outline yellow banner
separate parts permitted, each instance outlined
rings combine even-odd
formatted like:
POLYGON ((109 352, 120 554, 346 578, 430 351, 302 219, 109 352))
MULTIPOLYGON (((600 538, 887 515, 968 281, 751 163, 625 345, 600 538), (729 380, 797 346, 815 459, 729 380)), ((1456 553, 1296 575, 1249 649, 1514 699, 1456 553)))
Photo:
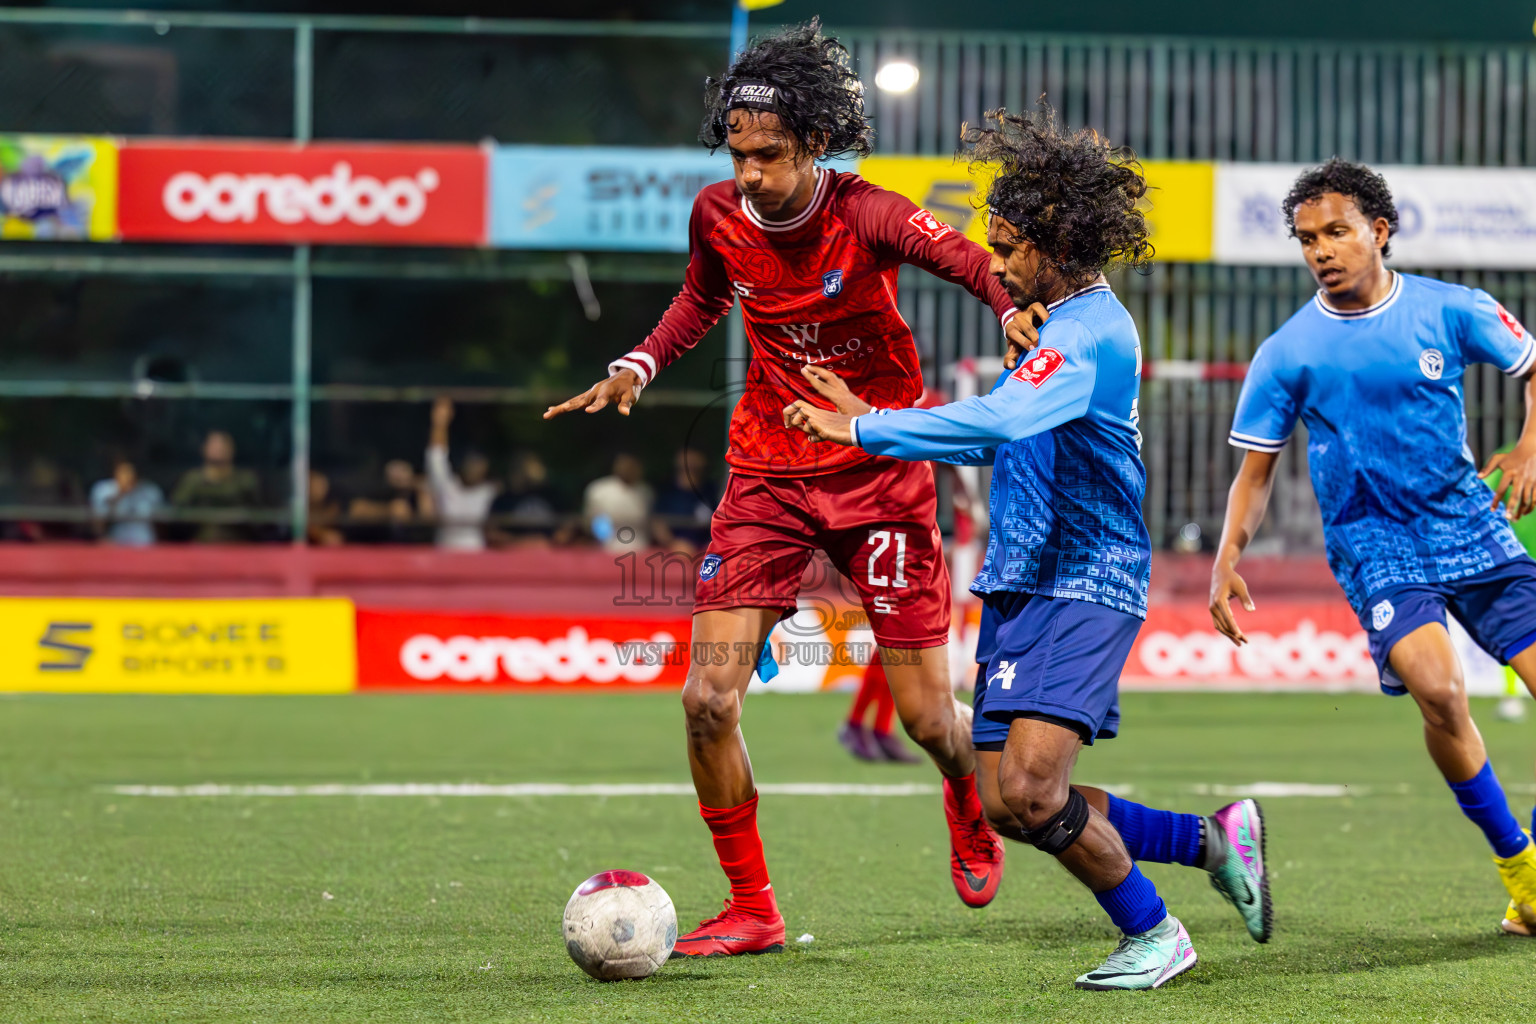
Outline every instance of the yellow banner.
MULTIPOLYGON (((1214 163, 1158 161, 1146 161, 1141 164, 1152 190, 1144 206, 1158 260, 1203 263, 1213 257, 1214 163)), ((906 196, 944 222, 984 245, 986 236, 985 218, 978 204, 987 180, 986 167, 971 168, 966 162, 949 157, 892 157, 871 157, 859 162, 859 174, 873 183, 906 196)))
POLYGON ((356 684, 356 641, 354 608, 350 600, 337 598, 242 600, 58 599, 0 598, 0 689, 15 691, 236 694, 311 694, 351 692, 356 684))
POLYGON ((0 239, 109 241, 117 236, 118 150, 115 140, 106 137, 14 135, 0 134, 0 239))

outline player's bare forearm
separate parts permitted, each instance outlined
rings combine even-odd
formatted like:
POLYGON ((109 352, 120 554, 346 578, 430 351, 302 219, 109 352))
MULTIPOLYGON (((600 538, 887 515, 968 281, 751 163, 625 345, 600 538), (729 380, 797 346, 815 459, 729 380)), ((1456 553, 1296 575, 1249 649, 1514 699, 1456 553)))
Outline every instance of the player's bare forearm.
POLYGON ((542 418, 548 420, 565 413, 581 409, 593 414, 610 404, 615 404, 622 415, 629 415, 632 407, 638 399, 642 386, 639 375, 630 369, 620 369, 617 373, 561 404, 548 407, 542 418))
POLYGON ((1517 519, 1536 511, 1536 369, 1526 377, 1525 395, 1527 413, 1521 436, 1514 447, 1508 452, 1492 455, 1480 474, 1485 479, 1497 472, 1499 476, 1493 488, 1492 508, 1497 509, 1502 503, 1506 515, 1510 520, 1517 519))
POLYGON ((1236 597, 1249 612, 1256 609, 1245 582, 1236 570, 1238 561, 1262 523, 1272 489, 1279 453, 1249 451, 1229 491, 1229 500, 1213 569, 1209 609, 1216 629, 1239 646, 1247 641, 1232 613, 1230 601, 1236 597))

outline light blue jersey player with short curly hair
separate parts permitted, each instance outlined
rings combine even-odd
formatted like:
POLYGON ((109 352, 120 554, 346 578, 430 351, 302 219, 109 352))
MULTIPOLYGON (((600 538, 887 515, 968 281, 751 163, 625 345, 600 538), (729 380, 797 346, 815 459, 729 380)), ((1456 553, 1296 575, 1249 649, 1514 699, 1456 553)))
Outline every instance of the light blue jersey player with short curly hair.
POLYGON ((1511 899, 1501 926, 1515 935, 1536 933, 1536 847, 1511 813, 1469 709, 1460 667, 1445 623, 1448 611, 1489 654, 1508 664, 1536 691, 1536 562, 1524 552, 1507 521, 1536 507, 1536 339, 1487 292, 1389 270, 1383 265, 1398 218, 1385 180, 1367 167, 1335 159, 1302 175, 1283 207, 1320 289, 1316 297, 1259 346, 1239 398, 1230 441, 1248 452, 1233 487, 1213 576, 1211 610, 1218 629, 1239 644, 1246 641, 1227 604, 1232 596, 1253 607, 1235 563, 1262 521, 1278 457, 1299 422, 1305 424, 1311 477, 1322 513, 1328 561, 1368 637, 1384 693, 1413 696, 1422 711, 1428 749, 1467 816, 1484 831, 1511 899), (1476 363, 1489 363, 1525 383, 1528 413, 1522 437, 1511 452, 1493 457, 1481 475, 1503 470, 1492 502, 1468 448, 1462 377, 1476 363))

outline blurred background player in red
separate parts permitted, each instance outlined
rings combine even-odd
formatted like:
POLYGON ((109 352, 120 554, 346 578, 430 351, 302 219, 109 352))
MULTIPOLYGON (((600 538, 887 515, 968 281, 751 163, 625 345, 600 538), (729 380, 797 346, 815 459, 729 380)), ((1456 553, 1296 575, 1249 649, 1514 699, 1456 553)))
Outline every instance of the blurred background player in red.
POLYGON ((903 726, 940 768, 950 835, 952 880, 963 902, 982 907, 994 897, 1002 872, 1002 850, 976 791, 968 708, 954 700, 947 656, 952 596, 939 533, 932 468, 815 443, 782 420, 786 405, 819 397, 800 369, 813 364, 836 369, 854 391, 881 408, 908 408, 923 391, 914 337, 894 301, 899 269, 909 263, 962 286, 991 305, 1013 344, 1034 343, 1033 312, 1020 312, 989 270, 989 253, 908 199, 817 163, 827 157, 870 153, 873 135, 849 52, 812 21, 758 41, 740 54, 723 79, 708 81, 701 140, 710 150, 728 146, 735 175, 698 193, 690 221, 690 260, 683 289, 649 339, 609 366, 610 377, 544 414, 547 418, 578 409, 593 413, 613 403, 624 416, 657 373, 698 341, 738 301, 753 356, 729 429, 729 481, 712 521, 709 549, 700 562, 692 628, 693 653, 730 652, 728 657, 693 657, 683 691, 691 774, 731 895, 723 912, 677 940, 674 956, 734 955, 782 950, 785 936, 757 828, 757 792, 739 721, 759 652, 776 622, 795 614, 802 575, 819 548, 854 586, 865 606, 903 726))
MULTIPOLYGON (((877 652, 866 668, 847 717, 837 732, 838 741, 854 758, 874 762, 915 763, 921 762, 892 730, 896 707, 882 661, 877 652), (873 722, 866 724, 871 707, 874 711, 873 722)), ((970 493, 956 467, 941 463, 932 463, 936 476, 949 479, 953 517, 953 542, 957 545, 969 544, 973 540, 974 526, 970 493)), ((838 387, 843 387, 841 380, 830 375, 818 374, 818 392, 836 404, 838 387)), ((949 401, 942 391, 927 387, 914 404, 915 408, 932 408, 949 401)))

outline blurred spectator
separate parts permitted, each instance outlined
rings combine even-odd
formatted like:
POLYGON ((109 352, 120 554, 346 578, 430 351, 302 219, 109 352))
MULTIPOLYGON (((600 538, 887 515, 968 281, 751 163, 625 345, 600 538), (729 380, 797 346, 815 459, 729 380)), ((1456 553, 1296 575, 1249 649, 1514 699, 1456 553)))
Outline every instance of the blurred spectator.
POLYGON ((676 453, 674 461, 674 477, 656 498, 651 526, 652 538, 657 545, 692 555, 706 548, 710 539, 710 523, 718 494, 717 486, 711 477, 708 459, 704 452, 684 447, 676 453))
MULTIPOLYGON (((31 460, 17 493, 17 503, 24 506, 53 509, 70 506, 80 507, 81 501, 78 482, 49 457, 38 455, 31 460)), ((25 520, 15 523, 12 531, 19 540, 39 541, 77 538, 82 534, 78 523, 64 520, 42 518, 25 520)))
POLYGON ((514 454, 509 470, 506 489, 497 496, 490 508, 491 520, 487 529, 487 538, 492 547, 537 546, 567 542, 572 528, 557 523, 556 497, 548 485, 548 470, 539 455, 531 450, 514 454), (506 517, 546 521, 541 525, 497 522, 506 517))
POLYGON ((408 460, 394 459, 384 464, 381 487, 368 494, 355 497, 349 506, 349 516, 353 521, 347 532, 352 541, 360 543, 425 543, 429 538, 429 530, 424 524, 435 516, 435 509, 430 495, 408 460))
POLYGON ((439 548, 462 550, 484 550, 486 541, 484 525, 499 487, 489 479, 490 461, 482 454, 472 451, 465 454, 460 475, 453 474, 448 451, 449 427, 455 414, 452 400, 440 398, 434 403, 431 413, 431 431, 426 456, 427 479, 439 522, 435 543, 439 548))
MULTIPOLYGON (((179 510, 248 510, 260 505, 260 491, 256 475, 252 470, 235 466, 235 445, 231 436, 223 430, 212 430, 206 436, 202 449, 203 465, 184 474, 173 493, 171 504, 179 510)), ((195 526, 191 539, 205 543, 218 543, 255 540, 255 530, 248 524, 225 522, 205 522, 195 526)))
POLYGON ((125 546, 150 546, 156 542, 156 534, 152 519, 164 506, 164 492, 153 482, 140 479, 133 463, 124 456, 114 460, 112 477, 97 482, 91 489, 89 503, 96 522, 96 530, 107 542, 125 546))
POLYGON ((312 468, 309 473, 308 497, 307 532, 308 543, 320 546, 338 546, 344 544, 344 538, 337 525, 341 515, 341 504, 331 493, 330 479, 323 473, 312 468))
POLYGON ((643 467, 639 459, 628 453, 620 453, 614 459, 610 476, 597 479, 586 487, 583 505, 583 516, 587 528, 606 550, 618 552, 642 549, 650 546, 649 519, 654 499, 652 489, 643 481, 643 467))

